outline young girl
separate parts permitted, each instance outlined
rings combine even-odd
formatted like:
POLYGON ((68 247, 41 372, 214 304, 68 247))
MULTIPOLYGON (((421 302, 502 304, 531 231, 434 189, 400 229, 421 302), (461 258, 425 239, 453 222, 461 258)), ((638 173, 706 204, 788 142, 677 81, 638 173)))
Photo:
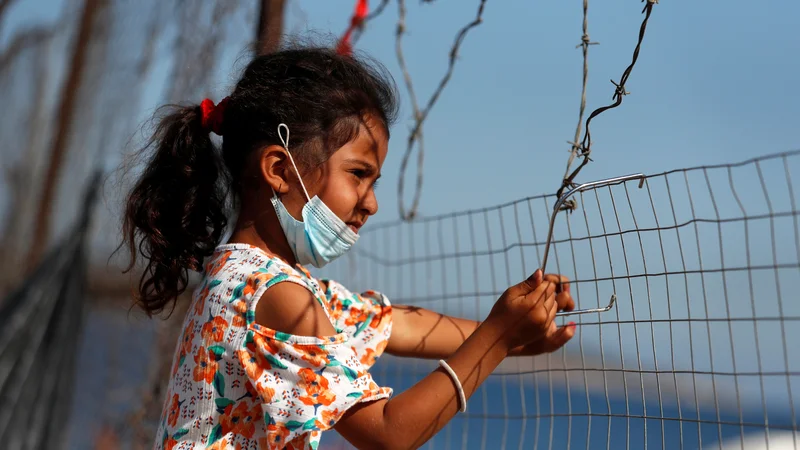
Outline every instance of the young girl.
POLYGON ((323 48, 289 49, 257 58, 249 64, 231 95, 217 105, 206 99, 198 106, 179 107, 160 121, 151 144, 156 150, 127 200, 124 232, 134 263, 138 253, 148 264, 139 285, 139 305, 150 315, 171 307, 187 285, 189 271, 203 271, 203 278, 193 297, 174 356, 171 378, 154 447, 160 449, 317 449, 323 431, 334 428, 356 447, 366 449, 417 448, 441 429, 459 410, 465 411, 467 399, 506 356, 545 353, 561 347, 574 335, 574 324, 556 327, 555 312, 574 308, 566 280, 537 272, 502 295, 483 323, 447 317, 419 308, 393 306, 379 292, 353 293, 335 281, 314 279, 302 265, 321 267, 348 251, 357 240, 359 230, 378 209, 374 188, 387 154, 389 129, 396 112, 394 84, 379 66, 323 48), (374 382, 368 370, 382 353, 440 359, 440 367, 399 396, 374 382), (225 208, 230 197, 238 212, 229 242, 219 245, 227 224, 225 208), (222 137, 221 149, 216 147, 209 136, 212 132, 222 137))

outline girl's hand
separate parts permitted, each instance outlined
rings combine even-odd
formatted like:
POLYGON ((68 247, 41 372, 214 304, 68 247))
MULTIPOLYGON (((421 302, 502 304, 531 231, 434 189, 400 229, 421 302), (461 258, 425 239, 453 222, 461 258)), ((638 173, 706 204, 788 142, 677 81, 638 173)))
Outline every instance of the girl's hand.
MULTIPOLYGON (((552 352, 557 350, 566 344, 574 335, 576 330, 576 326, 574 322, 569 322, 566 326, 558 327, 553 321, 545 336, 541 339, 515 348, 510 351, 509 356, 529 356, 552 352)), ((571 311, 576 307, 570 291, 570 285, 566 277, 553 274, 547 274, 544 278, 548 281, 560 284, 556 289, 556 302, 558 311, 571 311)))
MULTIPOLYGON (((496 303, 488 317, 474 329, 458 348, 447 357, 447 363, 456 376, 452 377, 443 369, 437 369, 408 389, 392 398, 360 403, 350 408, 336 425, 336 430, 357 448, 418 448, 443 427, 460 410, 458 383, 467 400, 513 349, 546 340, 554 325, 553 321, 559 306, 556 293, 559 277, 545 279, 538 269, 530 278, 506 290, 496 303)), ((573 307, 571 298, 566 294, 561 296, 564 309, 573 307)))
POLYGON ((550 280, 544 280, 541 270, 537 270, 533 275, 524 281, 507 289, 497 301, 483 325, 491 326, 501 330, 502 339, 508 352, 520 346, 539 341, 547 336, 551 329, 557 311, 556 294, 557 283, 550 280))

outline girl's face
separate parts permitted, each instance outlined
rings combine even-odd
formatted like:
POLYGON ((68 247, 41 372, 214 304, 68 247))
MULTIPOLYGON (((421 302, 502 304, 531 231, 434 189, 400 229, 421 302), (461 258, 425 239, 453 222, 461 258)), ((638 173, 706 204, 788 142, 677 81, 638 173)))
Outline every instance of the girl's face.
MULTIPOLYGON (((328 160, 315 170, 303 175, 303 181, 310 197, 318 196, 328 207, 333 212, 357 234, 369 217, 379 211, 374 189, 388 151, 388 136, 380 122, 367 117, 362 123, 357 137, 333 153, 328 160)), ((302 209, 307 201, 301 187, 297 186, 281 198, 290 215, 302 221, 302 209)))

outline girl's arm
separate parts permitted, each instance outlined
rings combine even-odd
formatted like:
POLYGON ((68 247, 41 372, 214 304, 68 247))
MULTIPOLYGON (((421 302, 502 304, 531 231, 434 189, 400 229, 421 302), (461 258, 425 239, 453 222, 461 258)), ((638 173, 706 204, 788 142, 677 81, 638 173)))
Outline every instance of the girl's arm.
MULTIPOLYGON (((481 324, 481 322, 449 316, 418 307, 398 305, 393 307, 392 332, 385 352, 396 356, 435 359, 449 358, 481 324)), ((566 343, 574 334, 574 326, 563 327, 560 333, 547 342, 538 342, 509 350, 509 356, 533 355, 558 349, 566 343)), ((559 310, 573 310, 574 304, 567 279, 562 277, 562 290, 556 297, 559 310)), ((552 282, 559 282, 559 277, 548 274, 545 279, 552 282)))
MULTIPOLYGON (((457 391, 454 382, 446 372, 439 368, 405 391, 388 400, 384 399, 373 402, 354 405, 340 420, 334 428, 358 449, 408 449, 419 448, 449 422, 459 411, 457 391)), ((500 321, 488 319, 446 360, 461 382, 466 399, 470 397, 507 355, 508 345, 504 337, 505 325, 500 321)))
POLYGON ((386 349, 387 353, 397 356, 436 359, 446 358, 452 355, 475 331, 480 326, 481 322, 449 316, 431 311, 426 309, 412 306, 397 305, 392 307, 392 332, 386 349))
MULTIPOLYGON (((358 449, 404 449, 419 448, 447 424, 459 410, 457 390, 454 382, 444 370, 439 368, 405 391, 388 400, 384 399, 358 404, 349 409, 335 426, 336 430, 358 449)), ((552 333, 553 320, 557 311, 555 296, 556 284, 544 280, 538 272, 524 282, 508 289, 498 301, 486 320, 479 325, 446 360, 461 383, 466 399, 470 397, 517 344, 531 339, 546 338, 552 333)))
MULTIPOLYGON (((418 448, 449 422, 458 411, 458 397, 455 383, 444 370, 439 368, 405 391, 391 398, 359 403, 349 408, 336 424, 335 429, 356 447, 362 449, 399 449, 418 448)), ((531 278, 507 290, 497 302, 489 315, 447 360, 462 385, 465 396, 469 398, 477 388, 499 364, 512 348, 529 341, 545 338, 551 334, 551 328, 557 309, 554 283, 543 280, 538 270, 531 278)), ((256 308, 256 322, 273 329, 304 336, 327 336, 335 332, 324 311, 308 292, 291 283, 279 283, 266 291, 256 308)))

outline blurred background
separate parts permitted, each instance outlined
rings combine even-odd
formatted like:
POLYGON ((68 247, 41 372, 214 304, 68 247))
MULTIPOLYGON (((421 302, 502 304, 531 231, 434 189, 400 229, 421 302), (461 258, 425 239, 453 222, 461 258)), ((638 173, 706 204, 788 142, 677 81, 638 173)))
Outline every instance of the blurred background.
MULTIPOLYGON (((587 113, 608 103, 637 43, 643 4, 632 0, 538 2, 353 0, 0 0, 0 90, 3 100, 0 143, 0 434, 4 448, 149 449, 161 410, 167 372, 183 313, 180 306, 170 318, 148 318, 131 307, 137 272, 125 273, 126 253, 113 253, 120 241, 120 208, 139 167, 131 157, 149 135, 152 115, 159 105, 223 99, 253 53, 275 51, 285 40, 310 39, 333 47, 341 44, 362 4, 368 4, 368 17, 359 19, 347 43, 387 65, 401 93, 401 119, 394 129, 378 197, 382 209, 365 229, 359 252, 326 271, 353 287, 380 289, 396 300, 480 320, 503 288, 540 264, 553 195, 560 187, 578 121, 583 81, 582 36, 588 45, 587 113), (424 161, 418 165, 419 143, 413 146, 406 174, 399 171, 419 114, 436 91, 440 93, 424 124, 424 161), (421 166, 423 180, 414 221, 401 220, 398 209, 412 205, 421 166), (468 236, 475 218, 480 243, 468 236), (460 42, 459 31, 480 16, 460 42), (587 35, 583 27, 585 5, 589 6, 587 35), (439 273, 422 264, 434 260, 439 273)), ((800 113, 799 4, 791 1, 664 2, 655 6, 623 104, 593 121, 592 160, 575 181, 584 182, 633 173, 649 174, 651 198, 625 198, 631 217, 622 217, 605 198, 584 216, 586 243, 609 234, 593 226, 614 216, 621 247, 606 243, 610 281, 623 283, 638 275, 650 281, 647 262, 662 259, 662 285, 670 285, 669 275, 728 273, 733 281, 760 268, 768 271, 729 291, 728 279, 704 279, 681 296, 659 285, 625 287, 630 308, 581 322, 586 337, 557 355, 504 366, 471 405, 472 414, 455 420, 428 448, 719 448, 732 438, 735 448, 793 448, 798 445, 796 409, 800 372, 796 325, 800 317, 800 248, 796 206, 798 166, 796 129, 800 113), (728 170, 680 172, 682 190, 672 205, 672 225, 706 220, 713 228, 691 231, 697 268, 670 269, 678 244, 641 243, 625 248, 624 232, 661 229, 672 200, 667 170, 742 162, 754 159, 729 183, 728 170), (699 323, 702 342, 687 329, 654 329, 656 321, 674 323, 673 311, 651 306, 686 303, 686 324, 699 323), (587 367, 605 371, 615 364, 619 379, 587 380, 587 367), (634 209, 653 201, 654 224, 637 221, 634 209), (680 373, 695 394, 681 406, 680 373), (722 231, 724 220, 738 220, 745 228, 722 231), (626 259, 641 248, 642 268, 626 259), (615 352, 612 365, 602 346, 610 342, 615 352), (748 330, 728 325, 737 314, 748 330), (653 355, 639 348, 640 331, 653 355), (720 252, 747 241, 741 251, 720 252), (752 431, 760 444, 745 444, 752 431), (790 447, 776 445, 788 433, 790 447), (671 376, 671 392, 660 375, 671 376), (718 190, 735 193, 722 201, 718 190)), ((559 223, 561 271, 592 286, 584 296, 588 305, 604 303, 607 293, 589 294, 605 275, 582 265, 566 243, 579 241, 567 223, 559 223)), ((376 368, 378 379, 400 391, 424 375, 430 366, 384 358, 376 368)), ((333 432, 322 448, 348 448, 333 432)))

